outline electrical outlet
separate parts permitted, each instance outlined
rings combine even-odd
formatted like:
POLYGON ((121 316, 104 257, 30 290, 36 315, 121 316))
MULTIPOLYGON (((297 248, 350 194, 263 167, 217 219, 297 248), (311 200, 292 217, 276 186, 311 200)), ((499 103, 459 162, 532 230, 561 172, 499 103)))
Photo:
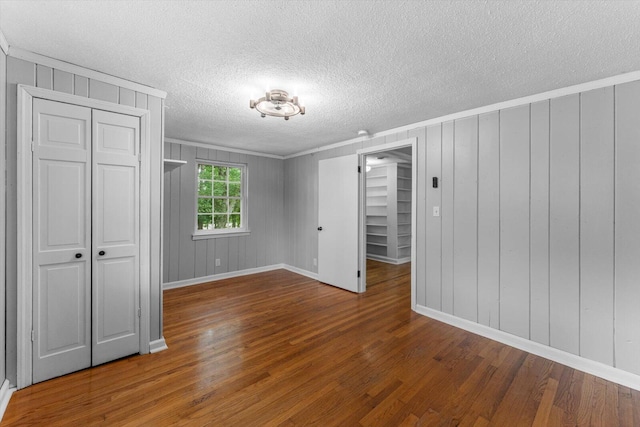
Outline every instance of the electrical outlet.
POLYGON ((440 210, 439 206, 434 206, 433 209, 433 216, 435 217, 439 217, 440 215, 440 210))
POLYGON ((313 258, 313 266, 317 266, 317 258, 313 258))
POLYGON ((215 259, 215 266, 219 266, 221 265, 220 260, 221 259, 215 259))

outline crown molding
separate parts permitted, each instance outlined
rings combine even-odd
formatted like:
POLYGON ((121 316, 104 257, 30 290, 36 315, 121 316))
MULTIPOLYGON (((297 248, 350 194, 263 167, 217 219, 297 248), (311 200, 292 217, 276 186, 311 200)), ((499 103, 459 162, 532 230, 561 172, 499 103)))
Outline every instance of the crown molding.
POLYGON ((63 61, 22 49, 16 47, 10 46, 8 50, 8 56, 46 66, 73 74, 82 76, 118 86, 163 99, 167 96, 166 92, 158 89, 118 77, 63 61))
POLYGON ((165 137, 164 140, 166 142, 179 144, 209 149, 219 150, 229 152, 249 155, 263 157, 272 158, 282 160, 286 159, 283 156, 240 149, 228 147, 199 142, 178 139, 165 137))
POLYGON ((288 159, 332 149, 355 143, 402 132, 435 125, 450 121, 519 106, 560 97, 630 82, 640 80, 640 71, 635 71, 602 79, 570 86, 510 100, 492 104, 485 106, 450 114, 435 118, 387 130, 364 137, 359 137, 340 142, 322 146, 285 156, 284 158, 288 159))
POLYGON ((5 53, 3 54, 7 55, 9 51, 9 45, 4 35, 0 29, 0 49, 5 53))

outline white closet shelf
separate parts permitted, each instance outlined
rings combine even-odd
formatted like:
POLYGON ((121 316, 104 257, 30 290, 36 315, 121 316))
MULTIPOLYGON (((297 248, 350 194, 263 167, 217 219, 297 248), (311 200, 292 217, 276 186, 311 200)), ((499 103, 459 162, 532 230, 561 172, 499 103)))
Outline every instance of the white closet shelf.
POLYGON ((166 172, 171 171, 176 168, 181 166, 187 164, 187 161, 181 160, 169 159, 165 159, 163 160, 164 164, 164 171, 166 172))

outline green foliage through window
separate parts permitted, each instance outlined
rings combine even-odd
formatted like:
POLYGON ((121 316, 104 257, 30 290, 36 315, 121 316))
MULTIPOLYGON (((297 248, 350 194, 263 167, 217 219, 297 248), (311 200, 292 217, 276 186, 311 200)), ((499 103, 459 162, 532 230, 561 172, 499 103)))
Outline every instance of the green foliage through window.
POLYGON ((243 227, 243 204, 242 185, 244 168, 240 166, 232 166, 205 164, 198 164, 197 202, 197 230, 213 230, 236 229, 243 227))

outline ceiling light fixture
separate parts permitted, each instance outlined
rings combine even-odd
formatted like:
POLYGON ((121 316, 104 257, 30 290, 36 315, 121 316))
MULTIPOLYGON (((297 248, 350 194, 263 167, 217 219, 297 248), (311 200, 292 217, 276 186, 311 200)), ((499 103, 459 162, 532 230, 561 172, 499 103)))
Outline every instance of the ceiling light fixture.
POLYGON ((280 89, 274 89, 266 92, 265 96, 257 100, 250 100, 250 108, 255 109, 259 112, 263 118, 267 116, 282 117, 286 120, 298 114, 305 115, 305 107, 300 105, 297 96, 289 97, 288 92, 280 89))

